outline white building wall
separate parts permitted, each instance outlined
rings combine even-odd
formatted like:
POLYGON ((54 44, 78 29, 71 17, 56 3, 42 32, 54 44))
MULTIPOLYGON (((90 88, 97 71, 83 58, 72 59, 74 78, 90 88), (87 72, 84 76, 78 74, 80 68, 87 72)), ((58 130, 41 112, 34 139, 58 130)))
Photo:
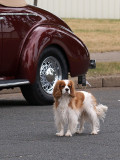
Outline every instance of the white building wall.
MULTIPOLYGON (((91 18, 108 19, 120 19, 120 0, 38 0, 38 7, 42 8, 51 12, 60 17, 65 18, 91 18)), ((33 1, 35 0, 25 0, 31 4, 33 4, 33 1)))

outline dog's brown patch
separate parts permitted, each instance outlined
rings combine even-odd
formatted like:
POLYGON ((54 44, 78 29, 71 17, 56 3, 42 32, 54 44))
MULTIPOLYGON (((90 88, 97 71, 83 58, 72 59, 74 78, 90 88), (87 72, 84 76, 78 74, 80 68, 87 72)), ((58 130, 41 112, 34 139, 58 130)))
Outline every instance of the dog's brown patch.
POLYGON ((72 109, 76 108, 74 109, 78 109, 82 108, 84 99, 85 98, 83 93, 81 92, 75 92, 75 97, 70 100, 69 107, 73 108, 72 109))

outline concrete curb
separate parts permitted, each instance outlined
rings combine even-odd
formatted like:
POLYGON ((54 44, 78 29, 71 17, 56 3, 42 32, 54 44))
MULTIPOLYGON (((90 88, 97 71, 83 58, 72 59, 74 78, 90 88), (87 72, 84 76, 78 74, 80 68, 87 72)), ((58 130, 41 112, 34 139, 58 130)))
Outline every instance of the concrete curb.
MULTIPOLYGON (((91 77, 87 78, 88 83, 92 86, 87 85, 86 89, 87 88, 95 88, 110 87, 120 87, 120 76, 119 75, 115 76, 117 75, 113 75, 109 76, 97 77, 91 77)), ((69 78, 74 81, 75 85, 75 88, 78 89, 79 89, 83 87, 80 85, 78 85, 76 76, 75 78, 69 78)))
MULTIPOLYGON (((86 88, 95 88, 110 87, 120 87, 120 75, 110 75, 112 76, 97 77, 88 77, 87 80, 91 86, 87 85, 86 88)), ((19 93, 21 92, 20 88, 16 87, 18 88, 10 89, 5 89, 0 91, 0 94, 8 94, 15 93, 19 93)), ((69 78, 74 81, 75 85, 75 88, 78 89, 84 88, 80 85, 78 85, 78 78, 76 77, 72 78, 69 78)))

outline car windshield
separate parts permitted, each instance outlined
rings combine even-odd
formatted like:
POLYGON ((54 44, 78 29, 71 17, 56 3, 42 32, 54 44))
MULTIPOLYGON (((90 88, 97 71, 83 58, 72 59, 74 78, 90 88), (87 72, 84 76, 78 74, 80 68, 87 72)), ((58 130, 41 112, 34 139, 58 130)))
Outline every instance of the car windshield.
POLYGON ((27 5, 26 1, 24 0, 0 0, 0 4, 5 5, 3 6, 14 7, 22 7, 27 5))

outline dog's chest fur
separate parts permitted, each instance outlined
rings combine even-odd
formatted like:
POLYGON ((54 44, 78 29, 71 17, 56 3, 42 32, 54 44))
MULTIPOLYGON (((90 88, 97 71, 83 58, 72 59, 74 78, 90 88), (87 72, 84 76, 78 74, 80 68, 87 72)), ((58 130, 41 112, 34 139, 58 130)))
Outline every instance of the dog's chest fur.
POLYGON ((59 118, 65 122, 65 124, 68 120, 69 109, 70 109, 69 105, 70 101, 70 97, 66 96, 63 96, 58 100, 59 104, 57 108, 57 111, 59 115, 59 118))

